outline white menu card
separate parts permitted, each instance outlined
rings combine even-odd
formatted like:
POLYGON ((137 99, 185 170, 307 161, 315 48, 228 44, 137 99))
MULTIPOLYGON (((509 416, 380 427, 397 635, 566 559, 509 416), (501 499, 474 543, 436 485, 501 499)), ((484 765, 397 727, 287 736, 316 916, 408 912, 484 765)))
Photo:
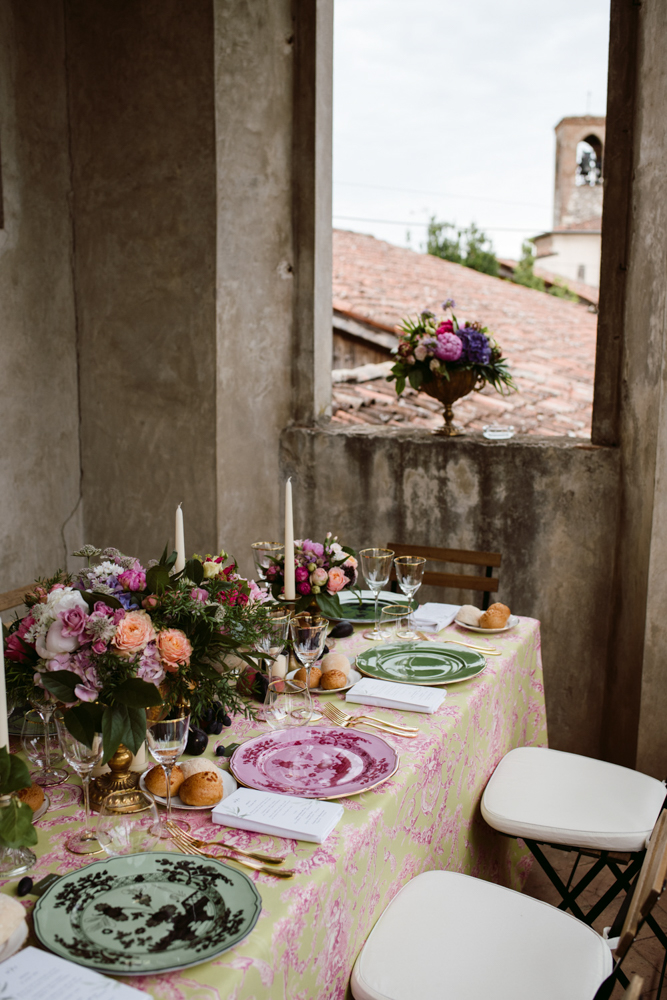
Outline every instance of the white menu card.
POLYGON ((438 688, 397 683, 370 678, 364 678, 346 692, 346 702, 366 704, 403 710, 432 714, 437 710, 445 699, 447 692, 438 688))
POLYGON ((70 1000, 147 1000, 147 994, 102 975, 89 969, 33 947, 28 947, 0 964, 0 995, 3 1000, 63 1000, 63 996, 70 1000))
POLYGON ((294 839, 319 843, 323 843, 335 827, 344 814, 343 806, 337 803, 266 792, 242 787, 223 800, 212 811, 212 821, 225 826, 294 839))

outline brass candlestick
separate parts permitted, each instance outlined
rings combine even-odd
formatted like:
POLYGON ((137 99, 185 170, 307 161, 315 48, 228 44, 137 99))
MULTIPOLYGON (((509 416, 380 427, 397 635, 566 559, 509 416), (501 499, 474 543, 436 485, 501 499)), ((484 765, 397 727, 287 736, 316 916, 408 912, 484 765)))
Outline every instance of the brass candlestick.
POLYGON ((121 743, 109 762, 110 773, 102 775, 92 780, 90 788, 90 798, 92 810, 98 811, 104 798, 112 792, 124 792, 126 801, 121 811, 129 813, 141 810, 145 805, 137 791, 140 775, 130 770, 133 759, 133 753, 121 743))

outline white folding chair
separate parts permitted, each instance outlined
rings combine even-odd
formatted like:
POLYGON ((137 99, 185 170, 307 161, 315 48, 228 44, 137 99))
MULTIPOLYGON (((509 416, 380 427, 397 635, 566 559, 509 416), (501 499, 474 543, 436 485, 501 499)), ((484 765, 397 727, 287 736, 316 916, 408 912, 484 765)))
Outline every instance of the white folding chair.
POLYGON ((606 941, 586 923, 555 907, 510 889, 462 874, 439 871, 420 874, 403 887, 382 914, 357 958, 350 982, 354 1000, 478 1000, 486 996, 499 1000, 603 1000, 611 994, 616 974, 643 920, 663 889, 667 870, 667 813, 663 813, 657 826, 618 942, 606 941))

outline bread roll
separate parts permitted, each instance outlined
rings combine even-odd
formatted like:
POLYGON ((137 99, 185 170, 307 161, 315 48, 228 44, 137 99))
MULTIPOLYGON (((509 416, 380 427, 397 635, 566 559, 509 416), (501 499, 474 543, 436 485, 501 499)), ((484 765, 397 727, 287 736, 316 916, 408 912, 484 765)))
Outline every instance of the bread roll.
POLYGON ((342 672, 347 678, 351 668, 350 660, 347 656, 341 653, 329 653, 322 658, 321 665, 322 674, 325 674, 330 671, 337 671, 342 672))
POLYGON ((216 766, 212 761, 201 758, 196 758, 191 760, 183 761, 178 765, 185 781, 194 774, 205 771, 210 771, 217 772, 216 766))
MULTIPOLYGON (((146 788, 153 794, 162 797, 166 797, 167 791, 166 779, 164 769, 160 766, 154 766, 151 770, 147 772, 145 779, 146 788)), ((172 768, 170 786, 172 795, 177 794, 184 779, 183 774, 179 765, 176 765, 172 768)))
POLYGON ((463 605, 459 610, 456 616, 456 620, 468 625, 479 627, 479 622, 483 612, 478 608, 471 605, 463 605))
POLYGON ((200 771, 193 774, 182 782, 179 789, 179 797, 184 804, 194 806, 214 806, 223 798, 223 786, 222 781, 217 771, 200 771))
POLYGON ((479 620, 479 627, 492 629, 505 628, 510 615, 510 608, 500 603, 495 603, 489 607, 487 611, 482 614, 479 620))
POLYGON ((34 813, 40 808, 44 801, 44 790, 38 785, 34 783, 29 786, 18 790, 17 793, 19 799, 29 805, 34 813))
POLYGON ((0 894, 0 945, 4 945, 25 919, 26 912, 22 904, 15 899, 4 894, 0 894))
MULTIPOLYGON (((322 672, 319 668, 315 666, 311 668, 309 686, 310 690, 319 686, 322 672)), ((301 667, 297 672, 294 679, 305 682, 307 676, 305 667, 301 667)))
POLYGON ((332 690, 340 688, 347 684, 347 677, 341 670, 330 670, 322 675, 320 685, 323 690, 332 690))

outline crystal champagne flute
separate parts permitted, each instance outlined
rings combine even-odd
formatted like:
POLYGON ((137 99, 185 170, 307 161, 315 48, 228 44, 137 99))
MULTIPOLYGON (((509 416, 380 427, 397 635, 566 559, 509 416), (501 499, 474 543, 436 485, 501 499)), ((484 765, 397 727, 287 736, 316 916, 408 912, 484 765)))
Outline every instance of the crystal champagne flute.
POLYGON ((286 612, 282 607, 268 612, 269 618, 264 631, 257 642, 257 650, 272 658, 269 662, 267 673, 272 676, 272 667, 275 662, 275 658, 282 653, 287 640, 291 616, 291 612, 286 612))
POLYGON ((89 785, 92 770, 103 758, 103 746, 101 733, 95 733, 90 747, 76 739, 67 729, 62 713, 58 711, 54 714, 61 748, 65 759, 82 780, 85 815, 84 828, 66 841, 66 848, 71 852, 77 854, 93 854, 100 853, 102 849, 91 826, 89 785))
MULTIPOLYGON (((416 593, 422 585, 426 558, 407 555, 395 558, 394 562, 398 583, 401 590, 411 604, 416 593)), ((407 639, 417 638, 412 621, 412 609, 411 607, 409 630, 400 637, 407 639)))
POLYGON ((168 824, 176 822, 179 827, 186 832, 190 830, 189 824, 181 819, 174 821, 172 817, 171 772, 179 757, 184 753, 189 731, 190 716, 189 707, 180 706, 175 708, 172 714, 177 717, 154 721, 147 721, 146 743, 155 762, 163 767, 166 781, 166 819, 158 823, 155 830, 160 839, 171 839, 168 824))
POLYGON ((66 770, 52 767, 50 739, 51 722, 56 708, 55 704, 47 701, 42 702, 32 701, 32 706, 41 718, 44 729, 44 764, 40 773, 32 779, 41 786, 48 786, 62 783, 67 780, 68 774, 66 770))
POLYGON ((383 548, 371 548, 362 549, 359 553, 363 575, 368 587, 375 596, 374 629, 364 633, 365 637, 373 640, 384 641, 390 637, 389 633, 379 627, 378 618, 378 605, 380 593, 387 584, 390 578, 392 563, 395 553, 391 550, 383 548))
POLYGON ((294 654, 306 669, 306 683, 309 703, 308 707, 294 709, 293 718, 303 719, 305 714, 307 722, 319 721, 322 717, 321 713, 313 711, 310 695, 310 672, 314 662, 321 657, 327 637, 329 622, 320 615, 303 612, 291 619, 290 626, 290 632, 294 654))

